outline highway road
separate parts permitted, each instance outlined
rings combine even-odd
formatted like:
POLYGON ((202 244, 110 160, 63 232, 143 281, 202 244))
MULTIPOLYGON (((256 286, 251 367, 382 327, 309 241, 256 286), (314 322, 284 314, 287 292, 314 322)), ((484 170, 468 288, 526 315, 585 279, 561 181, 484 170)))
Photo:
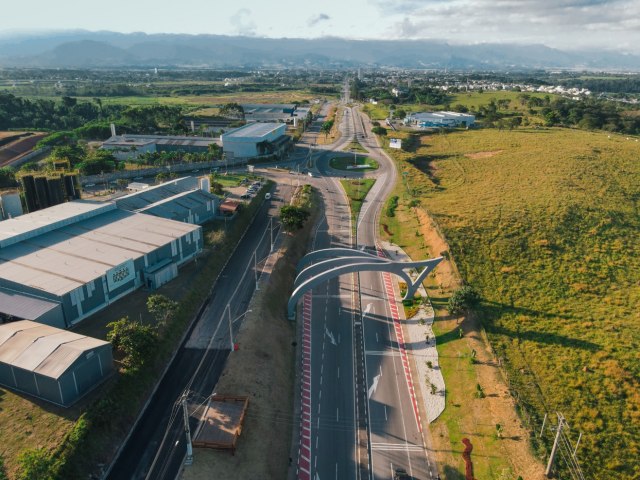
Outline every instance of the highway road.
MULTIPOLYGON (((186 453, 186 446, 182 413, 176 406, 184 391, 189 391, 191 404, 203 401, 214 389, 230 351, 229 330, 225 309, 229 302, 232 320, 245 313, 255 287, 255 281, 251 256, 257 249, 257 259, 268 256, 270 245, 269 234, 263 235, 269 225, 269 217, 276 215, 280 203, 273 200, 263 204, 250 227, 213 286, 213 293, 208 303, 189 332, 146 409, 108 474, 106 478, 115 480, 130 479, 175 479, 186 453)), ((285 185, 278 185, 274 198, 289 198, 292 189, 285 185)), ((192 418, 190 425, 194 432, 197 421, 192 418)), ((234 330, 240 327, 241 320, 234 325, 234 330)))
MULTIPOLYGON (((310 301, 303 309, 302 321, 311 323, 311 370, 308 388, 303 391, 303 398, 308 395, 310 415, 306 421, 303 404, 300 457, 298 461, 298 479, 393 479, 394 468, 403 468, 415 479, 437 478, 435 463, 428 458, 416 404, 414 399, 407 359, 402 349, 402 333, 389 275, 368 272, 343 276, 313 290, 310 301)), ((319 178, 312 181, 322 194, 326 213, 315 235, 313 249, 343 246, 377 251, 377 228, 380 211, 396 180, 395 168, 378 146, 374 137, 370 135, 371 125, 355 108, 346 107, 341 123, 342 139, 324 150, 342 149, 356 137, 381 166, 373 175, 378 178, 363 206, 357 224, 357 239, 353 235, 347 201, 339 182, 340 176, 361 177, 362 173, 346 173, 333 171, 328 165, 332 152, 319 150, 315 157, 319 178)), ((349 99, 347 86, 343 100, 349 99)))

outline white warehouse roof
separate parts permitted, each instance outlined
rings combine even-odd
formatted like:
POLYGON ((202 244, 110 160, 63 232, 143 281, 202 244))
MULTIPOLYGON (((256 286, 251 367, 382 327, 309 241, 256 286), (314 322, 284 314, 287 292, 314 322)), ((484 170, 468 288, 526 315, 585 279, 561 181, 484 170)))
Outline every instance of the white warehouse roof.
POLYGON ((280 123, 251 123, 230 131, 222 135, 223 145, 225 139, 247 139, 252 140, 252 139, 265 137, 276 130, 281 129, 285 130, 287 125, 280 123))
POLYGON ((27 320, 0 325, 0 362, 56 379, 60 377, 81 355, 94 348, 109 345, 109 342, 104 341, 27 320))
POLYGON ((51 231, 69 224, 75 223, 82 219, 90 218, 116 208, 116 204, 78 200, 77 201, 67 202, 15 218, 0 222, 0 248, 8 246, 51 231))
MULTIPOLYGON (((174 240, 199 229, 197 226, 144 214, 131 213, 115 208, 115 204, 110 204, 114 209, 93 218, 84 219, 47 233, 34 237, 29 240, 0 249, 0 277, 9 281, 24 285, 57 295, 62 295, 78 288, 102 276, 109 270, 127 260, 139 258, 174 240)), ((53 208, 76 203, 71 201, 53 208)), ((46 212, 52 209, 44 209, 37 213, 46 212)), ((29 214, 18 218, 22 219, 33 214, 29 214)))

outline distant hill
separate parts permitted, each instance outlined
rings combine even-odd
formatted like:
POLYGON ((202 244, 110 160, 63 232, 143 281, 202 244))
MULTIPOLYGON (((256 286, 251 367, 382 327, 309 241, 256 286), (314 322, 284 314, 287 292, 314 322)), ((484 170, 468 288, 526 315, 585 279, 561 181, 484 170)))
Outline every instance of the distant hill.
POLYGON ((242 68, 269 67, 352 68, 357 66, 450 69, 528 69, 547 68, 578 69, 640 70, 640 56, 619 54, 605 51, 567 52, 539 45, 478 44, 474 45, 456 45, 429 40, 402 41, 352 40, 331 37, 315 39, 280 39, 210 35, 193 35, 69 31, 65 32, 0 37, 0 67, 94 68, 99 67, 225 67, 242 68))

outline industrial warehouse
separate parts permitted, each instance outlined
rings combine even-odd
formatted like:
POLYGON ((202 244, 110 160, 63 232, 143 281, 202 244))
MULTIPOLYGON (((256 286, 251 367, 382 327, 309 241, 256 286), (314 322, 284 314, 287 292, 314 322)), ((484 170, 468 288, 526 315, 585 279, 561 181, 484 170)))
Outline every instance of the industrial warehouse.
POLYGON ((66 203, 0 222, 0 300, 0 317, 32 320, 62 328, 73 325, 142 286, 154 289, 176 277, 179 266, 191 259, 203 249, 202 227, 151 215, 132 212, 118 208, 114 202, 104 203, 79 200, 66 203))
POLYGON ((146 188, 119 198, 115 201, 118 208, 134 212, 147 214, 178 221, 195 224, 201 224, 214 218, 220 206, 220 198, 213 194, 209 193, 209 179, 203 179, 203 189, 199 189, 199 183, 197 177, 184 177, 146 188))
POLYGON ((66 407, 71 405, 94 388, 112 372, 113 366, 111 343, 38 323, 25 320, 0 325, 0 385, 14 389, 66 407))
POLYGON ((441 112, 433 112, 413 113, 407 116, 404 120, 404 124, 419 127, 417 128, 448 127, 457 127, 461 126, 466 127, 472 127, 475 123, 475 117, 474 115, 455 112, 443 111, 441 112))
POLYGON ((142 135, 131 135, 133 134, 117 135, 113 135, 102 143, 102 148, 110 151, 117 160, 125 160, 133 158, 145 153, 166 152, 171 152, 180 151, 184 153, 205 153, 209 151, 211 143, 220 146, 219 138, 187 136, 142 135))

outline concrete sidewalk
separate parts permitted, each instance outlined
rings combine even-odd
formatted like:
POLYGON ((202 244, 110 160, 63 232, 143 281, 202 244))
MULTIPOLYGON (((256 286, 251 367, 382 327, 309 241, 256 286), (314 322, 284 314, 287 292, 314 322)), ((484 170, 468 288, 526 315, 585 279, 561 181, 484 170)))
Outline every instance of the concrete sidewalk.
MULTIPOLYGON (((434 312, 423 285, 418 288, 418 293, 424 300, 418 312, 414 317, 403 321, 406 341, 405 349, 408 355, 414 362, 415 370, 419 377, 414 379, 414 385, 419 385, 421 396, 424 401, 425 414, 429 423, 435 420, 445 409, 445 382, 440 368, 435 337, 432 327, 434 320, 434 312), (431 361, 431 369, 426 363, 431 361)), ((381 240, 380 245, 391 260, 403 262, 413 261, 399 246, 381 240)), ((415 270, 409 272, 413 279, 417 276, 415 270)), ((394 286, 398 289, 398 283, 394 282, 394 286)), ((399 309, 404 313, 405 309, 399 309)))

